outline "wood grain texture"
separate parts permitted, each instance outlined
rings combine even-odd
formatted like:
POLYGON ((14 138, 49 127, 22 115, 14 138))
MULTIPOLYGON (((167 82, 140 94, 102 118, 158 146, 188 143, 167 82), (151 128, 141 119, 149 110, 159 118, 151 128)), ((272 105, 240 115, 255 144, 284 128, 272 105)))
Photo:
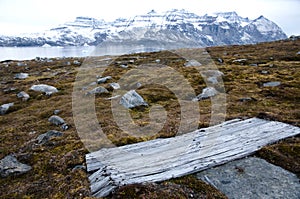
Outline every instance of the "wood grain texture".
POLYGON ((193 173, 240 158, 250 155, 264 146, 282 139, 300 134, 300 128, 280 122, 270 121, 254 118, 244 120, 236 119, 228 121, 218 125, 197 130, 193 132, 171 138, 159 139, 113 148, 104 148, 98 151, 90 153, 86 155, 87 168, 88 172, 92 172, 89 178, 93 195, 97 197, 102 197, 106 196, 117 187, 129 184, 162 181, 182 176, 193 173))

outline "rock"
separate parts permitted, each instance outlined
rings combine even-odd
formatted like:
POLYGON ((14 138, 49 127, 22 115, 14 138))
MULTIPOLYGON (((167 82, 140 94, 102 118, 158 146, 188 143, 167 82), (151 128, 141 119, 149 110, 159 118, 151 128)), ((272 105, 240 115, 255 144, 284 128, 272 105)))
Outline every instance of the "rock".
POLYGON ((48 120, 49 122, 57 126, 60 125, 66 124, 65 123, 65 121, 60 117, 56 115, 51 116, 48 120))
POLYGON ((235 59, 237 60, 233 60, 232 63, 240 63, 242 65, 246 64, 247 60, 248 59, 235 59))
POLYGON ((296 53, 298 54, 296 55, 300 55, 300 51, 296 53))
POLYGON ((79 60, 74 60, 73 63, 75 65, 81 65, 81 62, 77 61, 79 60))
POLYGON ((15 104, 13 103, 6 103, 8 104, 4 104, 0 106, 0 115, 2 115, 6 114, 10 107, 11 107, 15 104))
POLYGON ((139 106, 148 106, 148 105, 140 95, 134 90, 131 90, 129 91, 123 95, 120 101, 120 104, 124 106, 126 108, 133 108, 139 106))
POLYGON ((111 76, 107 76, 105 77, 104 77, 97 79, 97 83, 99 84, 104 83, 108 80, 113 78, 111 76))
POLYGON ((160 59, 156 59, 155 61, 156 63, 160 63, 162 61, 160 59))
POLYGON ((249 66, 257 67, 259 65, 255 63, 252 64, 249 64, 249 66))
POLYGON ((69 125, 65 123, 61 125, 61 129, 64 130, 64 131, 69 129, 69 125))
POLYGON ((263 83, 263 87, 275 87, 281 85, 281 82, 277 81, 275 81, 271 82, 263 83))
POLYGON ((121 64, 120 67, 123 68, 128 68, 127 64, 121 64))
POLYGON ((263 70, 262 69, 261 74, 269 74, 269 71, 263 70))
POLYGON ((90 86, 94 86, 97 85, 97 82, 92 82, 88 85, 90 86))
POLYGON ((128 61, 130 62, 128 63, 133 64, 135 61, 133 59, 128 61))
POLYGON ((217 61, 220 63, 224 63, 223 59, 222 58, 218 58, 217 61))
POLYGON ((90 91, 85 94, 87 95, 96 94, 109 93, 109 91, 105 88, 101 86, 97 87, 90 91))
POLYGON ((242 102, 254 101, 258 101, 254 98, 250 97, 243 97, 245 98, 240 98, 239 101, 242 102))
POLYGON ((49 140, 50 140, 51 137, 56 137, 64 135, 62 134, 64 133, 55 130, 51 130, 47 132, 38 136, 37 139, 38 144, 44 144, 49 140))
POLYGON ((201 66, 202 64, 195 60, 189 60, 188 62, 184 64, 184 66, 189 67, 197 66, 201 66))
POLYGON ((109 85, 115 90, 120 89, 120 85, 117 83, 110 83, 109 85))
POLYGON ((214 96, 218 94, 218 91, 213 87, 207 87, 203 89, 201 94, 200 94, 193 99, 193 101, 197 101, 206 99, 214 96))
POLYGON ((19 62, 18 61, 17 66, 26 66, 28 64, 21 62, 19 62))
POLYGON ((39 85, 35 85, 31 86, 30 90, 36 91, 43 92, 47 95, 50 95, 54 93, 58 92, 57 88, 53 87, 55 86, 51 86, 44 84, 37 84, 39 85))
POLYGON ((213 84, 217 84, 219 83, 218 78, 222 77, 223 75, 224 77, 224 73, 220 72, 222 71, 216 70, 209 70, 201 72, 201 75, 205 76, 207 79, 207 81, 213 84))
POLYGON ((208 76, 207 81, 213 84, 218 84, 219 83, 217 77, 209 77, 208 76))
POLYGON ((16 74, 14 78, 17 79, 24 79, 28 78, 29 74, 27 73, 20 73, 16 74))
POLYGON ((53 114, 56 115, 60 113, 61 111, 57 109, 53 111, 53 114))
POLYGON ((262 159, 254 157, 250 157, 230 162, 211 169, 206 170, 197 174, 196 177, 214 186, 227 196, 229 198, 281 198, 300 199, 300 185, 299 180, 296 175, 283 169, 280 167, 273 165, 262 159))
POLYGON ((26 101, 30 98, 29 94, 25 93, 27 92, 22 91, 18 93, 17 96, 17 97, 23 99, 21 100, 26 101))
POLYGON ((10 87, 12 88, 8 88, 3 90, 5 94, 6 93, 9 93, 17 90, 16 89, 15 87, 10 87))
POLYGON ((21 163, 13 156, 11 155, 9 155, 0 160, 0 173, 1 177, 7 177, 11 175, 20 175, 29 171, 33 168, 32 167, 28 165, 21 163))

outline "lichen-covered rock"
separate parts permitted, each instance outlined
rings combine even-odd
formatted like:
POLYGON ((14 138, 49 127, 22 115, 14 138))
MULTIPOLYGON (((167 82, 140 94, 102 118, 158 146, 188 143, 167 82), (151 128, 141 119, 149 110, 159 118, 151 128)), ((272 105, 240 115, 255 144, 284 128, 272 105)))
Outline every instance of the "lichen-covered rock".
POLYGON ((60 117, 56 115, 51 116, 48 120, 49 122, 57 126, 60 125, 65 124, 65 121, 60 117))
POLYGON ((15 79, 24 79, 28 78, 29 74, 27 73, 19 73, 15 75, 15 79))
POLYGON ((133 108, 139 106, 148 106, 148 105, 140 95, 134 90, 131 90, 129 91, 123 95, 120 101, 120 104, 124 106, 126 108, 133 108))
POLYGON ((0 173, 1 177, 7 177, 11 175, 19 175, 27 172, 31 170, 32 168, 31 166, 21 163, 13 156, 11 155, 9 155, 0 160, 0 173))
POLYGON ((97 87, 90 91, 85 94, 87 95, 96 94, 109 93, 109 91, 105 88, 101 86, 97 87))
POLYGON ((200 94, 193 99, 193 101, 197 101, 206 99, 214 96, 218 94, 218 91, 213 87, 207 87, 203 89, 201 94, 200 94))
POLYGON ((8 104, 4 104, 0 106, 0 115, 2 115, 6 114, 10 107, 11 107, 15 104, 13 103, 6 103, 8 104))
POLYGON ((51 130, 47 132, 38 136, 37 139, 38 144, 44 144, 52 137, 56 137, 64 135, 62 134, 64 133, 55 130, 51 130))
POLYGON ((104 77, 97 79, 97 83, 99 84, 104 83, 108 80, 113 78, 111 76, 107 76, 105 77, 104 77))
POLYGON ((29 94, 25 93, 27 92, 22 91, 18 93, 17 96, 17 97, 23 99, 21 100, 26 101, 30 98, 29 94))
POLYGON ((43 92, 47 95, 50 95, 54 93, 58 92, 57 88, 53 86, 51 86, 44 84, 37 84, 39 85, 35 85, 31 86, 30 90, 36 91, 43 92))

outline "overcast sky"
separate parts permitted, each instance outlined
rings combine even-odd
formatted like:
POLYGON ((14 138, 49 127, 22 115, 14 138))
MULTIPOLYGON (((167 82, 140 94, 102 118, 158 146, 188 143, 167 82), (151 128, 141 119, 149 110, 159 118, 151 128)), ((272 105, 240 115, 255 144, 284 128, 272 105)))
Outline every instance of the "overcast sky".
POLYGON ((300 35, 300 0, 104 0, 85 0, 81 1, 69 0, 0 0, 0 34, 12 34, 26 32, 34 32, 46 30, 68 21, 73 21, 76 16, 87 16, 94 17, 98 19, 102 18, 108 21, 112 21, 117 18, 122 17, 130 17, 139 14, 143 14, 148 12, 152 9, 159 11, 166 11, 174 8, 179 9, 185 9, 199 15, 203 15, 207 13, 230 11, 236 11, 240 16, 254 19, 262 15, 278 24, 288 36, 293 35, 300 35))

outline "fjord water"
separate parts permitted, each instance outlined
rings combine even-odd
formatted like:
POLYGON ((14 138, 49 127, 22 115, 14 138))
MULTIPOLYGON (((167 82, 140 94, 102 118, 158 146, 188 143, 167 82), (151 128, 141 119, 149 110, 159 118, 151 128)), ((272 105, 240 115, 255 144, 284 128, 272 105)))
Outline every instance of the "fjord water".
POLYGON ((37 57, 45 57, 49 58, 60 57, 83 57, 92 56, 113 55, 117 55, 134 53, 138 52, 155 51, 149 48, 142 45, 133 46, 123 45, 115 45, 113 46, 98 47, 92 46, 77 46, 55 47, 46 47, 48 48, 42 47, 0 47, 0 61, 9 60, 29 60, 33 59, 37 57))

